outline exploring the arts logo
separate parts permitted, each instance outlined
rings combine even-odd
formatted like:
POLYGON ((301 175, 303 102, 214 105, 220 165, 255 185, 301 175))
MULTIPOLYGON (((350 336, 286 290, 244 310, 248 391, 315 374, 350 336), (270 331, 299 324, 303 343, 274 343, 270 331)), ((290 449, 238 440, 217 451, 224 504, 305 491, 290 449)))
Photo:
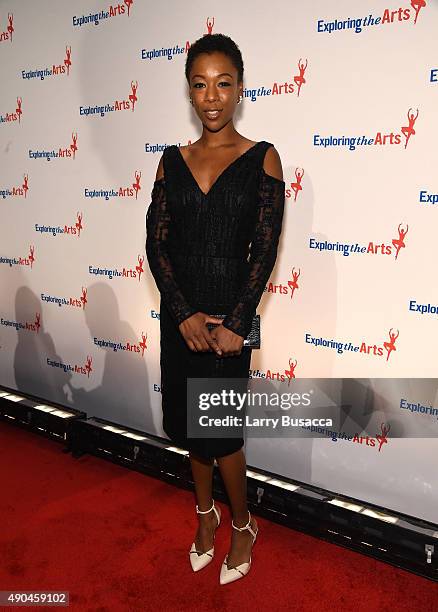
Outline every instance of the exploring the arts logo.
POLYGON ((371 341, 363 339, 359 342, 353 339, 347 340, 338 340, 334 338, 325 338, 322 336, 314 336, 309 332, 305 332, 305 343, 309 344, 313 347, 318 348, 326 348, 334 350, 340 355, 347 353, 356 353, 362 356, 382 358, 380 357, 386 357, 387 363, 391 354, 397 350, 396 345, 396 341, 399 336, 399 331, 392 328, 387 331, 388 337, 382 342, 371 341))
POLYGON ((0 264, 5 264, 12 268, 12 267, 17 265, 22 266, 28 266, 33 270, 33 265, 35 261, 35 246, 30 244, 29 250, 29 254, 25 256, 14 256, 0 255, 0 264))
POLYGON ((59 307, 68 307, 85 310, 86 306, 88 302, 87 293, 87 288, 82 285, 82 292, 80 296, 62 296, 54 295, 43 292, 40 294, 41 301, 47 304, 53 304, 59 307))
POLYGON ((17 331, 26 331, 36 333, 38 334, 41 327, 41 313, 36 311, 34 320, 27 320, 17 321, 6 319, 0 316, 0 324, 6 327, 13 327, 17 331))
POLYGON ((16 122, 21 123, 21 118, 23 114, 22 105, 22 97, 18 96, 16 98, 16 108, 12 111, 7 111, 1 114, 0 115, 0 123, 7 123, 16 122))
POLYGON ((122 16, 130 17, 131 10, 134 0, 124 0, 124 3, 110 4, 108 8, 102 10, 96 13, 90 13, 87 15, 82 15, 80 16, 74 15, 72 19, 72 23, 74 27, 81 27, 90 24, 97 26, 103 21, 122 16))
POLYGON ((309 248, 321 252, 329 252, 340 253, 344 256, 357 255, 390 256, 394 256, 394 260, 397 260, 401 250, 406 248, 406 244, 405 239, 409 229, 409 224, 399 223, 397 230, 398 236, 392 239, 390 243, 388 239, 384 241, 378 240, 370 240, 368 244, 360 243, 320 240, 313 237, 309 237, 309 248))
POLYGON ((87 355, 85 363, 65 363, 61 361, 57 361, 49 357, 46 358, 46 365, 53 368, 57 368, 61 369, 65 372, 69 372, 86 376, 90 379, 90 375, 93 371, 92 364, 92 356, 87 355))
POLYGON ((285 188, 285 198, 291 198, 293 193, 293 201, 296 202, 298 196, 303 190, 302 181, 304 174, 304 168, 296 167, 295 170, 295 180, 289 183, 290 187, 285 188))
POLYGON ((41 233, 41 235, 51 235, 55 237, 59 235, 64 236, 74 236, 79 238, 81 236, 81 232, 84 228, 83 223, 83 212, 77 212, 76 220, 74 224, 69 224, 65 223, 63 226, 59 225, 55 226, 35 223, 35 231, 41 233))
POLYGON ((108 339, 98 338, 94 338, 94 344, 101 348, 108 348, 115 352, 129 352, 138 355, 139 357, 143 357, 145 351, 148 347, 146 342, 147 338, 147 334, 143 330, 141 333, 141 339, 137 342, 128 340, 126 341, 117 341, 108 339))
POLYGON ((21 70, 21 75, 24 80, 38 79, 44 81, 46 78, 60 76, 69 76, 72 63, 71 56, 72 50, 70 45, 66 45, 65 50, 65 56, 62 62, 57 61, 52 63, 51 66, 47 66, 43 68, 30 69, 26 70, 21 70))
POLYGON ((118 98, 115 100, 101 105, 87 106, 80 105, 79 110, 79 114, 82 116, 97 116, 104 117, 108 113, 124 111, 135 111, 136 104, 138 100, 137 91, 139 86, 137 80, 131 80, 131 91, 128 96, 118 98))
POLYGON ((134 267, 111 268, 89 265, 88 270, 89 274, 96 276, 103 276, 111 280, 115 278, 134 279, 138 279, 139 283, 141 280, 141 276, 144 272, 144 265, 145 255, 138 255, 138 264, 134 267))
POLYGON ((0 44, 1 42, 10 41, 12 44, 13 37, 13 33, 15 30, 13 24, 13 13, 8 13, 8 23, 6 29, 2 31, 0 29, 0 44))
POLYGON ((406 22, 410 22, 416 26, 420 14, 427 4, 426 0, 412 0, 407 7, 406 5, 396 8, 385 8, 382 14, 369 14, 363 17, 352 18, 327 20, 321 19, 317 20, 316 28, 318 33, 329 34, 350 30, 357 34, 359 34, 371 27, 376 27, 387 26, 391 24, 400 25, 406 22))
MULTIPOLYGON (((174 57, 186 55, 191 45, 190 41, 187 38, 185 42, 176 43, 171 46, 163 46, 160 48, 155 47, 151 49, 141 49, 141 59, 151 61, 156 59, 165 58, 171 61, 174 57)), ((214 18, 207 17, 206 22, 205 22, 207 30, 206 34, 212 34, 215 20, 214 18)))
POLYGON ((77 132, 72 132, 71 137, 71 143, 65 147, 59 146, 55 149, 50 150, 40 149, 35 149, 29 148, 28 152, 29 158, 35 160, 40 159, 44 159, 49 162, 56 158, 60 159, 64 159, 75 160, 78 149, 78 136, 77 132))
POLYGON ((346 135, 329 135, 313 134, 313 146, 325 149, 335 147, 345 147, 354 152, 358 147, 369 146, 397 146, 402 145, 406 149, 411 138, 416 134, 415 125, 419 115, 419 109, 414 110, 410 107, 407 114, 408 125, 401 125, 399 131, 389 130, 378 130, 372 135, 367 135, 363 134, 354 136, 346 135))
POLYGON ((354 443, 371 448, 375 448, 380 452, 385 444, 388 444, 388 434, 391 428, 390 424, 381 423, 381 429, 380 433, 376 433, 375 438, 368 435, 363 435, 355 434, 351 441, 354 443))
POLYGON ((256 379, 256 378, 276 381, 283 382, 288 381, 288 387, 292 379, 296 378, 295 370, 298 362, 295 358, 290 357, 288 361, 288 367, 281 370, 268 368, 268 369, 264 371, 259 369, 249 370, 249 378, 256 379))
POLYGON ((29 190, 29 178, 28 174, 23 174, 23 183, 20 185, 14 185, 7 187, 0 187, 0 198, 4 199, 17 197, 18 198, 26 198, 29 190))
POLYGON ((291 274, 289 279, 288 279, 287 283, 274 283, 270 282, 265 286, 264 292, 273 295, 285 296, 289 296, 291 301, 293 299, 294 295, 300 288, 298 280, 301 275, 301 268, 295 269, 294 266, 291 270, 291 274))
POLYGON ((134 172, 133 182, 130 184, 109 187, 105 189, 94 187, 84 187, 84 197, 92 199, 104 199, 107 201, 113 198, 133 198, 138 199, 138 195, 141 189, 140 181, 142 172, 136 169, 134 172))

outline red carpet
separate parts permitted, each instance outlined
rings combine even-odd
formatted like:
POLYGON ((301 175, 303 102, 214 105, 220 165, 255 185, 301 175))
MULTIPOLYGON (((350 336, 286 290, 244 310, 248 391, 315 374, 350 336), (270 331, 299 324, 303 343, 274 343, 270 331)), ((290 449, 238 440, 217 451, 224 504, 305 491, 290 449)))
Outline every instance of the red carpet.
POLYGON ((385 611, 431 612, 438 609, 438 584, 361 555, 271 523, 258 517, 260 531, 253 553, 253 565, 248 576, 233 584, 221 586, 218 582, 219 568, 230 540, 230 524, 228 507, 221 503, 224 521, 217 533, 215 560, 197 575, 190 568, 188 552, 195 533, 196 519, 193 494, 129 470, 87 455, 78 460, 61 452, 62 446, 4 423, 0 423, 1 498, 0 503, 0 590, 65 590, 70 592, 70 609, 83 611, 198 610, 226 610, 242 612, 267 606, 274 610, 385 611))

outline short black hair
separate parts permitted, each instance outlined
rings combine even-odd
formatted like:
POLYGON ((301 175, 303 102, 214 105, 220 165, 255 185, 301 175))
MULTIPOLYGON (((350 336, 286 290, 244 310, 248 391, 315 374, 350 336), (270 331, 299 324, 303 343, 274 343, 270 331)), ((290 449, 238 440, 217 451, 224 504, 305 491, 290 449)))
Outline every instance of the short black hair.
POLYGON ((218 33, 216 34, 205 34, 194 42, 189 48, 187 55, 185 67, 185 76, 190 85, 190 71, 196 57, 202 53, 209 53, 220 52, 229 57, 237 71, 239 82, 243 80, 244 66, 241 51, 235 42, 229 37, 223 34, 218 33))

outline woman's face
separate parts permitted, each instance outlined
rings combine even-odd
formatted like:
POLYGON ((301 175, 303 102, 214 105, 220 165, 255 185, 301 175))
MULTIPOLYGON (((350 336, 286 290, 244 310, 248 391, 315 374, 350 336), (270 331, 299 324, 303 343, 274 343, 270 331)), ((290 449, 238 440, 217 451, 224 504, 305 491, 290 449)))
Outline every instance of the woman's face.
POLYGON ((243 95, 243 82, 238 83, 238 73, 228 56, 220 52, 215 52, 210 54, 202 53, 194 60, 190 73, 190 95, 193 101, 193 106, 202 123, 208 130, 216 132, 223 128, 232 118, 238 101, 239 95, 243 95))

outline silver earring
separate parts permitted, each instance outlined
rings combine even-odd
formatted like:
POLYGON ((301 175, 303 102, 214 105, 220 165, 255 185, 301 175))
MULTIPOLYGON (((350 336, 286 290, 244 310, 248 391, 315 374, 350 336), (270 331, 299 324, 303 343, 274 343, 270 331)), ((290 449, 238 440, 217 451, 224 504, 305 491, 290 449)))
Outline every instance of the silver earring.
POLYGON ((190 98, 190 102, 193 106, 193 101, 191 97, 190 98))
POLYGON ((243 96, 241 95, 239 95, 239 98, 237 103, 240 104, 243 98, 243 96))

